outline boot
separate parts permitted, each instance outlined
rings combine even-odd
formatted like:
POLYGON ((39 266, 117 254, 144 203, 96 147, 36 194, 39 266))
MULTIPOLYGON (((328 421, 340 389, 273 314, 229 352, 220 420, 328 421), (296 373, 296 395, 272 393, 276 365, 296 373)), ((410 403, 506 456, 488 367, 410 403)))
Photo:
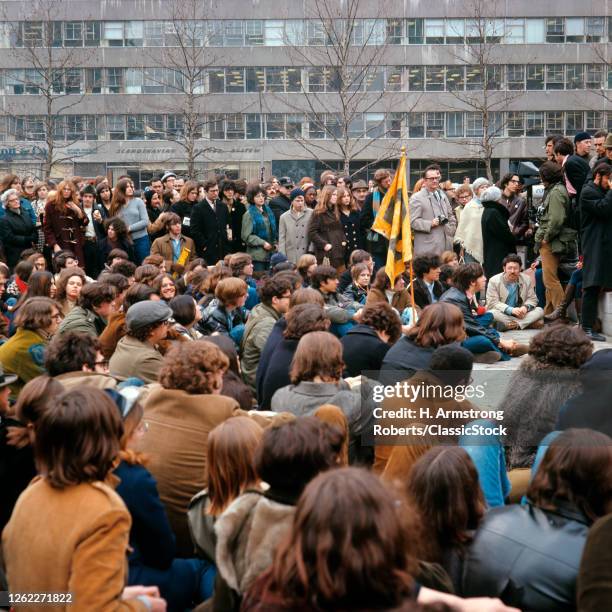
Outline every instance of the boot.
POLYGON ((567 318, 567 309, 571 303, 574 297, 575 293, 575 285, 568 284, 565 291, 565 296, 563 301, 553 312, 548 315, 545 315, 544 320, 547 323, 559 320, 559 319, 566 320, 567 318))
POLYGON ((606 336, 603 335, 599 333, 595 332, 590 328, 583 327, 583 330, 588 337, 593 341, 602 342, 606 342, 607 340, 606 336))
POLYGON ((490 364, 498 362, 501 358, 501 354, 499 352, 491 350, 493 351, 487 351, 483 353, 479 353, 475 354, 473 359, 474 363, 486 364, 490 364))

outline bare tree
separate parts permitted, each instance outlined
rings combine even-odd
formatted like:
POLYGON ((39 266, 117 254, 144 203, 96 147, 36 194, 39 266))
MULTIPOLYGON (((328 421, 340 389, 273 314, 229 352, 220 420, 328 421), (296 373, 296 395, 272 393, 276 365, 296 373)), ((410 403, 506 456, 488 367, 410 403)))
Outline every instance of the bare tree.
MULTIPOLYGON (((22 99, 5 97, 2 112, 7 119, 23 126, 25 138, 32 138, 31 133, 39 135, 46 145, 41 154, 44 178, 49 177, 56 165, 74 160, 79 154, 67 152, 69 146, 81 140, 81 134, 89 127, 84 124, 89 118, 67 113, 80 104, 85 94, 82 82, 82 69, 90 50, 76 47, 62 47, 62 23, 58 19, 62 5, 61 0, 34 0, 28 3, 27 12, 19 16, 17 21, 10 19, 3 11, 3 18, 8 24, 8 32, 12 43, 10 52, 16 66, 12 73, 13 82, 25 93, 37 94, 40 111, 35 117, 23 117, 22 99)), ((85 34, 81 29, 81 37, 85 34)))
MULTIPOLYGON (((211 22, 204 21, 208 13, 205 4, 199 0, 170 0, 170 16, 165 23, 165 36, 173 38, 173 44, 155 52, 151 51, 147 53, 148 62, 152 64, 153 69, 145 69, 145 79, 163 86, 165 91, 171 93, 156 104, 155 110, 164 112, 171 118, 169 123, 162 131, 165 139, 175 142, 183 151, 187 166, 188 177, 197 178, 199 174, 197 163, 206 158, 209 148, 204 143, 209 116, 206 112, 206 71, 216 62, 210 43, 210 38, 214 33, 209 29, 211 22)), ((144 128, 151 131, 151 125, 144 128)))
MULTIPOLYGON (((504 89, 504 59, 502 42, 503 32, 502 20, 496 20, 496 3, 489 0, 470 0, 466 1, 467 21, 457 20, 457 32, 450 32, 459 40, 466 40, 453 55, 458 64, 445 69, 447 88, 454 99, 453 105, 446 108, 451 111, 460 111, 461 120, 465 119, 468 125, 463 126, 465 137, 449 138, 449 142, 462 145, 466 148, 470 157, 476 156, 484 161, 487 178, 493 182, 492 161, 496 150, 506 139, 505 134, 509 115, 505 112, 509 104, 524 94, 522 89, 512 90, 504 89)), ((526 69, 523 64, 515 68, 521 73, 526 69)))
MULTIPOLYGON (((385 72, 384 62, 389 39, 393 34, 392 23, 385 19, 381 2, 378 16, 371 18, 363 18, 374 4, 363 0, 312 0, 308 4, 312 13, 284 34, 294 65, 305 67, 305 73, 300 80, 300 96, 274 96, 283 101, 291 111, 300 115, 305 113, 308 124, 308 135, 304 135, 300 127, 287 132, 304 150, 307 157, 313 157, 327 167, 330 157, 340 156, 344 174, 349 175, 350 162, 360 159, 367 150, 375 159, 362 165, 354 174, 377 162, 397 157, 397 147, 401 134, 401 112, 391 121, 388 112, 397 111, 398 96, 385 92, 388 82, 393 82, 385 72)), ((395 84, 397 90, 401 90, 401 74, 395 84)), ((401 100, 405 104, 405 94, 401 100)))

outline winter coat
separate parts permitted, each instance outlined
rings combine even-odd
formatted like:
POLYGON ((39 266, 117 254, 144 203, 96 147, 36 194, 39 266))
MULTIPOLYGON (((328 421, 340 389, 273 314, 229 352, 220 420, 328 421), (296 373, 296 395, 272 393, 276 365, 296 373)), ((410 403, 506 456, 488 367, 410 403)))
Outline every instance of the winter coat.
POLYGON ((80 265, 84 264, 83 242, 84 238, 83 227, 89 223, 88 217, 84 213, 83 218, 79 219, 74 211, 66 207, 65 211, 61 212, 56 205, 55 201, 48 201, 45 207, 45 211, 43 225, 46 243, 52 250, 57 243, 64 250, 72 251, 76 255, 80 265))
POLYGON ((122 380, 132 377, 138 378, 142 380, 146 383, 156 382, 159 371, 163 363, 163 358, 161 353, 148 343, 136 339, 130 336, 126 335, 118 341, 115 351, 109 361, 109 369, 112 376, 122 380))
POLYGON ((18 212, 7 208, 4 215, 0 220, 0 240, 4 248, 4 252, 6 257, 6 262, 11 270, 19 262, 21 254, 24 250, 30 248, 37 243, 38 237, 38 233, 35 226, 32 222, 30 215, 21 207, 18 212))
POLYGON ((287 197, 282 194, 278 194, 277 196, 268 202, 268 204, 275 216, 277 227, 279 227, 280 218, 282 214, 289 210, 290 210, 291 203, 288 197, 287 197))
POLYGON ((457 226, 456 218, 446 195, 439 189, 440 200, 424 187, 418 192, 412 195, 409 202, 411 226, 414 240, 413 249, 414 256, 429 254, 440 254, 446 250, 452 250, 453 240, 457 226), (442 215, 449 221, 445 224, 433 228, 431 223, 433 219, 442 215))
POLYGON ((95 313, 80 306, 75 306, 68 314, 61 323, 58 332, 59 335, 69 332, 82 332, 94 337, 98 337, 106 327, 106 321, 101 317, 95 313))
POLYGON ((459 307, 463 315, 464 321, 464 325, 467 336, 476 336, 481 335, 487 337, 496 347, 499 343, 499 337, 496 331, 491 328, 485 327, 477 321, 476 316, 472 309, 472 306, 466 294, 462 291, 452 286, 441 296, 440 301, 452 304, 459 307))
POLYGON ((529 206, 526 200, 517 195, 514 195, 508 198, 502 194, 501 202, 509 212, 509 219, 511 231, 518 244, 525 244, 525 234, 529 229, 530 225, 529 218, 529 206))
POLYGON ((206 199, 193 206, 190 219, 191 231, 191 236, 195 244, 197 256, 204 258, 209 265, 214 265, 229 252, 228 236, 229 216, 227 208, 220 200, 216 201, 214 210, 206 199))
POLYGON ((259 359, 269 336, 275 323, 282 316, 275 309, 260 302, 251 312, 245 327, 241 343, 241 366, 244 381, 255 391, 256 376, 259 359))
POLYGON ((347 241, 342 224, 333 211, 328 210, 319 214, 313 212, 308 229, 308 239, 313 244, 315 256, 319 265, 321 265, 324 257, 329 258, 330 265, 334 267, 339 267, 345 265, 345 249, 347 241), (332 244, 332 248, 328 251, 324 251, 324 247, 328 244, 332 244))
POLYGON ((375 191, 367 194, 363 207, 360 213, 360 226, 362 234, 365 238, 366 250, 372 254, 386 256, 389 244, 388 240, 376 232, 372 232, 371 228, 374 222, 385 194, 379 189, 375 191), (374 242, 370 238, 375 238, 374 242), (377 202, 375 202, 375 193, 376 197, 377 202))
POLYGON ((436 347, 422 347, 418 345, 411 339, 406 336, 402 336, 394 345, 389 348, 383 359, 381 367, 380 380, 385 384, 392 384, 406 380, 412 377, 417 371, 429 368, 431 357, 436 347))
POLYGON ((355 302, 361 305, 365 305, 367 298, 368 290, 363 288, 359 286, 352 282, 342 293, 342 298, 349 302, 355 302))
POLYGON ((513 373, 506 388, 505 394, 498 407, 504 413, 504 424, 508 433, 506 440, 508 469, 531 467, 535 458, 537 448, 543 438, 555 429, 558 413, 562 405, 580 391, 579 369, 563 368, 543 364, 528 356, 522 360, 518 370, 513 373))
POLYGON ((377 288, 370 288, 366 302, 366 307, 378 303, 387 302, 401 314, 405 308, 411 305, 411 300, 409 292, 405 289, 398 291, 394 291, 390 303, 385 291, 384 292, 377 288))
POLYGON ((611 572, 612 564, 612 514, 608 514, 594 523, 589 531, 582 557, 577 580, 577 597, 578 609, 582 612, 598 612, 607 608, 612 600, 612 576, 611 572))
POLYGON ((346 372, 351 377, 363 374, 371 378, 380 370, 384 358, 391 346, 379 338, 375 330, 368 325, 359 324, 352 327, 341 339, 346 372))
POLYGON ((360 212, 355 210, 347 214, 340 212, 340 218, 346 239, 345 254, 345 265, 349 266, 349 258, 351 253, 357 249, 363 249, 364 245, 364 240, 362 231, 360 225, 360 212))
POLYGON ((559 255, 570 255, 576 252, 577 231, 568 226, 568 217, 570 209, 570 199, 565 186, 560 182, 546 188, 542 204, 539 225, 534 238, 536 251, 539 251, 541 243, 545 240, 550 246, 552 253, 559 255))
MULTIPOLYGON (((502 272, 489 279, 486 292, 486 306, 487 310, 495 310, 503 314, 508 306, 506 302, 508 298, 509 294, 508 290, 504 281, 504 273, 502 272)), ((528 310, 532 310, 538 306, 538 301, 534 286, 529 276, 524 273, 520 273, 518 284, 518 297, 516 307, 526 306, 528 310)))
POLYGON ((581 236, 583 261, 582 280, 584 289, 595 285, 612 289, 612 189, 606 192, 590 180, 582 190, 580 201, 581 219, 581 236))
POLYGON ((289 261, 296 264, 301 256, 307 253, 309 244, 308 235, 308 227, 313 214, 311 209, 306 208, 300 213, 294 212, 290 210, 285 212, 280 216, 279 227, 279 235, 278 250, 286 255, 289 261))
POLYGON ((83 387, 101 389, 115 389, 120 382, 108 374, 103 374, 95 372, 73 371, 58 375, 54 377, 64 387, 66 391, 70 391, 83 388, 83 387))
POLYGON ((486 277, 489 278, 503 271, 502 261, 508 254, 516 252, 515 245, 516 241, 511 231, 508 223, 509 217, 509 213, 507 209, 503 204, 496 202, 483 202, 484 209, 481 220, 483 243, 483 254, 484 256, 483 265, 486 277))
MULTIPOLYGON (((151 255, 157 254, 162 256, 164 258, 166 265, 166 270, 170 271, 172 266, 175 262, 171 235, 167 233, 165 236, 155 239, 151 247, 151 255)), ((190 250, 183 265, 186 266, 191 260, 195 258, 195 246, 193 240, 186 236, 180 235, 181 251, 184 249, 190 250)))
POLYGON ((48 341, 36 331, 18 328, 15 334, 0 346, 0 362, 4 369, 5 374, 14 374, 18 376, 17 381, 10 385, 11 395, 15 399, 25 384, 44 372, 44 363, 45 353, 48 341))
MULTIPOLYGON (((424 280, 419 278, 414 278, 414 293, 415 305, 422 309, 434 302, 433 301, 430 292, 424 280)), ((440 281, 434 281, 433 286, 433 293, 437 301, 446 290, 440 281)), ((410 293, 410 287, 407 288, 408 292, 410 293)))
POLYGON ((220 395, 202 394, 191 394, 181 390, 156 387, 147 397, 144 405, 145 419, 149 425, 147 435, 142 438, 139 449, 150 457, 148 468, 157 482, 160 499, 164 505, 177 542, 177 556, 192 556, 193 551, 187 521, 187 508, 192 497, 206 486, 207 442, 210 431, 217 425, 234 416, 246 416, 235 400, 220 395))
MULTIPOLYGON (((61 606, 57 609, 79 612, 94 610, 113 612, 136 611, 147 611, 145 603, 136 599, 122 600, 127 572, 127 560, 128 540, 131 522, 130 515, 119 495, 109 486, 101 482, 83 483, 59 489, 53 488, 40 476, 20 495, 11 518, 2 535, 2 544, 8 582, 13 592, 72 592, 74 605, 61 606)), ((44 612, 49 609, 48 604, 27 606, 29 610, 44 612)))
POLYGON ((465 206, 461 213, 454 238, 454 242, 460 245, 463 250, 478 262, 482 262, 484 257, 483 252, 482 221, 482 217, 484 210, 482 203, 474 197, 465 206))
POLYGON ((274 324, 261 353, 257 367, 256 376, 256 395, 259 401, 263 396, 263 382, 271 360, 277 347, 284 337, 283 333, 286 328, 287 324, 285 317, 281 316, 274 324))
POLYGON ((170 211, 178 215, 181 219, 181 234, 187 237, 191 237, 191 218, 193 213, 193 209, 197 202, 191 202, 182 200, 177 202, 171 206, 170 211))
POLYGON ((246 245, 242 237, 242 223, 246 210, 245 206, 239 199, 235 199, 231 207, 227 203, 232 238, 229 242, 230 253, 244 252, 246 248, 246 245))
POLYGON ((216 332, 228 336, 234 327, 245 324, 245 316, 242 309, 239 308, 229 312, 215 297, 207 307, 203 309, 202 318, 197 326, 198 331, 204 335, 210 335, 216 332))
POLYGON ((284 338, 277 346, 269 362, 262 384, 262 394, 259 403, 259 409, 264 410, 270 410, 272 397, 277 390, 291 384, 289 373, 292 361, 299 341, 294 339, 288 339, 284 338))
POLYGON ((275 250, 268 250, 264 249, 264 243, 267 242, 274 247, 277 243, 277 237, 274 233, 265 207, 262 212, 262 215, 267 232, 267 235, 265 239, 255 233, 255 225, 251 214, 248 209, 242 217, 241 237, 246 246, 246 251, 254 261, 261 262, 269 262, 271 256, 275 250))
POLYGON ((562 170, 576 192, 576 200, 579 201, 583 187, 586 181, 591 169, 589 165, 588 160, 576 154, 572 154, 566 160, 562 170))
POLYGON ((576 578, 590 523, 584 515, 570 506, 562 506, 555 510, 543 510, 529 503, 524 505, 512 505, 495 508, 486 513, 468 550, 464 565, 463 597, 477 596, 499 597, 505 604, 523 610, 542 612, 570 612, 576 610, 576 578))

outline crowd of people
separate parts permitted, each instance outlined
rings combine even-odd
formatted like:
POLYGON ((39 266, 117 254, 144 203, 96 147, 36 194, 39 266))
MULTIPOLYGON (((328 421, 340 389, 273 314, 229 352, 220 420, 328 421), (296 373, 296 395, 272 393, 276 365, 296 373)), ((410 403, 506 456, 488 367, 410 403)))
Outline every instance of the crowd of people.
MULTIPOLYGON (((545 195, 537 206, 525 196, 521 175, 509 173, 495 184, 483 177, 457 184, 442 179, 439 165, 427 166, 409 199, 414 258, 394 280, 384 271, 389 242, 371 228, 392 180, 392 171, 377 169, 372 185, 327 171, 319 179, 276 177, 262 184, 220 177, 201 182, 168 171, 138 194, 131 177, 43 181, 11 175, 0 180, 0 461, 2 547, 0 589, 18 593, 57 592, 55 603, 81 610, 470 610, 599 611, 612 606, 612 377, 612 350, 595 351, 593 341, 604 340, 597 317, 599 295, 612 285, 612 133, 591 135, 579 132, 573 140, 550 136, 539 172, 545 195), (499 407, 514 434, 508 441, 493 435, 371 441, 377 419, 368 392, 374 383, 442 383, 456 389, 470 383, 474 363, 490 364, 521 357, 499 407), (516 341, 509 330, 538 329, 528 345, 516 341)), ((477 415, 461 424, 489 423, 473 403, 424 394, 418 402, 477 415)))

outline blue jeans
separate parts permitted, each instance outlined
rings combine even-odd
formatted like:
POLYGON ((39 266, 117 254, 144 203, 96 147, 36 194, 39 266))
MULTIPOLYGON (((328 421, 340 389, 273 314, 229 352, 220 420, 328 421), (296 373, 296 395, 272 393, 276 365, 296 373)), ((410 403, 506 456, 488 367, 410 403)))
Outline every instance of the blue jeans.
POLYGON ((537 267, 535 271, 535 290, 538 300, 538 305, 542 308, 544 308, 546 304, 545 286, 543 280, 543 272, 541 267, 537 267))
MULTIPOLYGON (((494 344, 491 339, 483 335, 478 335, 476 336, 472 336, 463 341, 462 346, 471 352, 477 354, 491 351, 495 351, 500 353, 502 361, 510 360, 510 356, 494 344)), ((474 318, 484 327, 490 327, 493 321, 493 314, 489 312, 474 318)), ((499 333, 495 330, 492 330, 497 337, 499 337, 499 333)))
POLYGON ((168 569, 164 570, 138 564, 129 565, 128 585, 158 586, 161 596, 167 601, 168 611, 183 612, 187 609, 191 609, 194 603, 200 603, 212 596, 216 572, 216 567, 204 560, 175 558, 168 569))
POLYGON ((133 240, 133 244, 135 261, 136 265, 141 265, 144 258, 150 254, 150 241, 148 236, 144 236, 133 240))

